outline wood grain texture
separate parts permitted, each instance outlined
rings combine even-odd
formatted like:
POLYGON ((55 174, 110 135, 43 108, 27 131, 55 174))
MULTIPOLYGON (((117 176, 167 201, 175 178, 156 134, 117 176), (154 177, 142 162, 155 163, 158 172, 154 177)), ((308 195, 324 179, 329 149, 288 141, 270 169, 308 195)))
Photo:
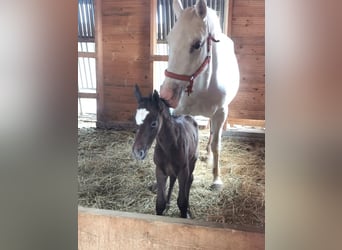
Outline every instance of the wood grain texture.
POLYGON ((264 249, 265 245, 264 240, 264 233, 255 231, 241 230, 237 228, 231 228, 225 227, 221 224, 205 223, 200 223, 192 220, 171 218, 160 216, 148 215, 96 209, 79 208, 78 215, 78 246, 80 250, 95 249, 162 249, 166 250, 170 249, 214 249, 249 250, 247 249, 259 250, 264 249))

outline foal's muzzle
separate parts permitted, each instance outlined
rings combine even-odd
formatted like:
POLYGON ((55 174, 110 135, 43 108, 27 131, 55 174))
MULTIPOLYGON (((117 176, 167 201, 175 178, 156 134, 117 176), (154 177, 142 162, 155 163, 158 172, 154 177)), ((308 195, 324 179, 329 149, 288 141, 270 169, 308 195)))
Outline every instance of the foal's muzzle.
POLYGON ((143 149, 141 149, 133 148, 133 154, 135 158, 139 160, 143 160, 146 156, 146 151, 143 149))

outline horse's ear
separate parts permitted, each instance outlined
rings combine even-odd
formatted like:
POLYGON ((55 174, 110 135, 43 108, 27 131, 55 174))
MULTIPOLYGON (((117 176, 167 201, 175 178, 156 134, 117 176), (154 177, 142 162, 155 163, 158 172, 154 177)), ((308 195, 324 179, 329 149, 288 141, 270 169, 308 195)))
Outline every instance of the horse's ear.
POLYGON ((195 7, 197 15, 201 17, 203 20, 206 17, 207 13, 207 4, 206 0, 197 0, 195 7))
POLYGON ((173 9, 175 14, 178 19, 180 15, 183 10, 183 6, 181 0, 173 0, 173 9))
POLYGON ((134 93, 136 98, 139 103, 142 98, 142 96, 139 88, 137 84, 135 86, 134 93))

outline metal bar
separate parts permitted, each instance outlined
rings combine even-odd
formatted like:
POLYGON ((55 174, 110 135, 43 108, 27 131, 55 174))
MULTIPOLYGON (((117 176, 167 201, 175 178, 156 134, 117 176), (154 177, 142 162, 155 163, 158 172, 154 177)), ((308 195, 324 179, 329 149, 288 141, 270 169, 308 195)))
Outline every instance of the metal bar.
POLYGON ((160 10, 161 4, 161 0, 158 0, 157 3, 157 27, 158 25, 157 32, 157 41, 163 40, 161 38, 162 29, 161 28, 161 15, 160 10))
POLYGON ((91 59, 92 58, 87 58, 88 62, 89 75, 90 79, 91 88, 94 89, 95 89, 94 82, 93 84, 92 72, 90 63, 91 59))
POLYGON ((169 8, 170 10, 169 6, 170 7, 168 3, 170 1, 166 1, 165 4, 165 14, 166 26, 166 30, 164 31, 164 35, 163 40, 166 40, 167 34, 169 33, 170 29, 170 12, 169 8))
POLYGON ((163 24, 163 34, 162 39, 165 40, 166 36, 165 37, 165 33, 167 33, 167 21, 166 8, 166 4, 165 2, 167 1, 163 0, 162 0, 163 12, 162 10, 163 24))
POLYGON ((88 71, 86 71, 85 60, 87 58, 81 58, 81 61, 83 65, 83 71, 85 76, 85 80, 84 83, 86 84, 82 85, 86 88, 89 88, 88 79, 86 72, 88 71))
POLYGON ((92 37, 95 37, 96 33, 95 35, 95 24, 94 9, 94 2, 93 0, 89 1, 91 2, 90 8, 91 12, 91 21, 92 33, 92 37))
POLYGON ((86 31, 85 22, 84 9, 84 5, 82 0, 81 3, 80 8, 79 12, 80 10, 81 22, 81 28, 82 26, 81 33, 81 37, 86 37, 86 31))
POLYGON ((91 32, 92 28, 91 30, 90 17, 90 12, 89 8, 90 0, 86 0, 85 9, 86 17, 87 23, 86 21, 87 29, 87 37, 91 37, 91 32))
POLYGON ((170 2, 171 16, 171 29, 174 25, 175 21, 175 16, 174 11, 172 5, 172 4, 174 0, 171 0, 170 2))
POLYGON ((81 5, 79 0, 78 7, 78 38, 81 38, 82 36, 82 27, 81 23, 82 25, 81 16, 80 9, 81 5))
POLYGON ((81 66, 80 63, 80 58, 78 58, 78 76, 79 74, 78 83, 78 89, 84 89, 83 85, 84 81, 83 79, 81 66))

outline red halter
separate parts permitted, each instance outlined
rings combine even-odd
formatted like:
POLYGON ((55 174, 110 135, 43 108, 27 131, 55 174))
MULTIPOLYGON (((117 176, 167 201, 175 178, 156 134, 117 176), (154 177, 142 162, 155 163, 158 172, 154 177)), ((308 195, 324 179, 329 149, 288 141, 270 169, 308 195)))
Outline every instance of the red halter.
POLYGON ((188 93, 188 97, 193 91, 192 90, 194 80, 204 69, 210 62, 211 58, 210 53, 211 45, 211 41, 218 42, 220 41, 215 39, 214 39, 210 33, 209 34, 207 38, 207 55, 203 62, 195 72, 191 75, 182 75, 171 72, 166 69, 164 73, 167 77, 175 79, 189 82, 189 84, 186 89, 187 90, 184 91, 188 93))

